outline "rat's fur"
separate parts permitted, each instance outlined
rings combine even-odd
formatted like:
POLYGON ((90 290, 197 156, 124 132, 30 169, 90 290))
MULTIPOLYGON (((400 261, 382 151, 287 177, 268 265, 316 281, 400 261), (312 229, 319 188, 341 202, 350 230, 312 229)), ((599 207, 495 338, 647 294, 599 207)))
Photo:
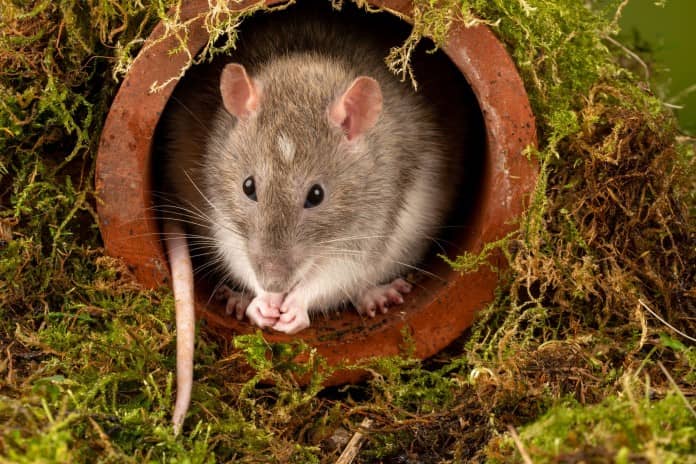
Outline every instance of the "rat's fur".
POLYGON ((230 60, 241 64, 260 87, 262 96, 258 111, 246 119, 235 118, 223 107, 220 95, 220 77, 224 63, 209 65, 194 78, 188 78, 177 88, 164 116, 160 128, 163 139, 165 188, 174 194, 175 202, 163 208, 171 220, 187 222, 191 247, 212 249, 229 279, 259 296, 270 292, 287 294, 286 304, 304 307, 305 312, 333 307, 350 300, 361 310, 361 299, 370 289, 405 272, 421 259, 452 201, 458 178, 457 146, 436 122, 435 108, 389 72, 383 61, 389 47, 377 34, 355 31, 339 20, 319 20, 300 13, 270 25, 262 20, 248 36, 243 28, 238 52, 230 60), (327 118, 327 110, 358 76, 368 76, 378 81, 383 97, 383 110, 374 127, 352 141, 327 118), (303 208, 308 189, 316 183, 324 188, 326 198, 316 208, 303 208), (255 178, 258 202, 251 201, 242 191, 242 184, 249 175, 255 178))

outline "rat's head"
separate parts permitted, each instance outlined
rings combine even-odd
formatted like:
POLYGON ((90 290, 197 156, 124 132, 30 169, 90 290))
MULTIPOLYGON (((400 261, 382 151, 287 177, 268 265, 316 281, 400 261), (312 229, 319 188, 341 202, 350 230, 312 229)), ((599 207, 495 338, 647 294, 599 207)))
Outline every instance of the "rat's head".
POLYGON ((331 63, 293 59, 279 62, 257 76, 250 76, 242 65, 234 63, 226 65, 221 76, 220 87, 227 123, 219 124, 211 151, 211 178, 223 180, 219 185, 208 185, 207 190, 214 205, 219 243, 227 266, 254 291, 287 292, 310 273, 321 272, 327 263, 341 259, 356 259, 360 254, 361 241, 350 237, 374 235, 374 228, 379 227, 380 209, 376 203, 385 188, 375 171, 379 168, 374 130, 382 111, 382 93, 376 80, 366 76, 351 77, 331 63))

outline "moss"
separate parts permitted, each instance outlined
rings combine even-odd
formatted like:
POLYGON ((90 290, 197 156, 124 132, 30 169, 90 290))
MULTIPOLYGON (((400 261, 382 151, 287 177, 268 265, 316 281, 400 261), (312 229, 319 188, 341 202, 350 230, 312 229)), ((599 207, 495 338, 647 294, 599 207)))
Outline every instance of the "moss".
MULTIPOLYGON (((524 80, 538 124, 539 146, 526 154, 540 162, 540 178, 527 215, 521 221, 519 231, 487 247, 481 256, 464 255, 453 262, 462 272, 482 264, 487 252, 501 253, 510 261, 494 300, 480 315, 471 332, 443 353, 425 362, 412 359, 407 342, 402 357, 372 360, 363 366, 371 375, 366 383, 321 392, 320 383, 332 371, 308 346, 267 344, 260 336, 237 337, 235 352, 203 327, 199 327, 193 404, 183 435, 175 438, 170 429, 174 359, 173 300, 168 290, 144 291, 121 262, 104 256, 98 233, 93 184, 95 154, 101 127, 120 80, 157 21, 163 20, 173 35, 182 32, 176 1, 105 0, 93 1, 0 1, 0 296, 0 460, 10 462, 226 462, 333 462, 341 450, 331 444, 336 431, 354 431, 365 416, 374 420, 359 460, 454 462, 519 459, 509 426, 518 430, 522 446, 538 461, 598 460, 687 462, 694 452, 692 416, 679 391, 692 391, 696 382, 696 354, 689 341, 651 317, 640 301, 682 333, 694 334, 696 178, 693 141, 680 137, 673 118, 639 76, 617 64, 615 38, 620 0, 416 1, 414 35, 389 60, 407 79, 409 50, 422 33, 439 40, 451 20, 488 24, 507 46, 524 80), (303 376, 311 381, 302 388, 296 379, 303 376)), ((238 23, 261 6, 233 15, 221 1, 204 18, 214 33, 200 59, 209 59, 232 45, 238 23)))
MULTIPOLYGON (((684 403, 683 398, 673 392, 661 399, 635 398, 629 395, 623 397, 611 396, 599 404, 587 407, 571 401, 554 407, 536 421, 520 430, 521 445, 535 462, 576 462, 581 459, 587 462, 644 462, 677 463, 696 462, 696 429, 693 424, 696 416, 684 403)), ((518 447, 509 439, 492 441, 489 450, 490 462, 511 462, 516 454, 519 461, 518 447)))

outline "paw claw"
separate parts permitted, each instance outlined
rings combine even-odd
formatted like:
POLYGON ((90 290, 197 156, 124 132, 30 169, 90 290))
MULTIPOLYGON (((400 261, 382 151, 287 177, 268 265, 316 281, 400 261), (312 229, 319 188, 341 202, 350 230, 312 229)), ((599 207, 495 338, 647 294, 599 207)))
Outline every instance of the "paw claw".
POLYGON ((404 301, 403 297, 399 291, 393 288, 389 288, 387 292, 387 298, 389 303, 394 304, 402 304, 404 301))
POLYGON ((412 285, 403 279, 399 278, 392 282, 392 288, 399 292, 400 293, 409 293, 412 289, 412 285))
POLYGON ((226 285, 222 285, 214 294, 214 299, 219 302, 225 302, 225 313, 228 315, 234 315, 239 320, 243 319, 246 307, 250 302, 249 296, 243 293, 235 291, 226 285))
POLYGON ((402 304, 404 301, 403 294, 410 292, 412 288, 410 284, 403 279, 399 278, 388 284, 368 288, 359 298, 356 307, 360 315, 366 315, 370 317, 375 317, 377 308, 383 314, 387 314, 389 305, 402 304))

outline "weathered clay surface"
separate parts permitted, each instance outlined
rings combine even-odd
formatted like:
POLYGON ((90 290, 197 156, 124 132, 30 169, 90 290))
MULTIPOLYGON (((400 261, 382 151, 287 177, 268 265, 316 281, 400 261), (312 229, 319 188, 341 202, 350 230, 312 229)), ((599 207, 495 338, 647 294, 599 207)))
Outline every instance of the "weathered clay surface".
MULTIPOLYGON (((173 90, 175 82, 156 93, 149 92, 153 81, 163 82, 177 74, 186 61, 185 54, 170 55, 168 51, 176 47, 173 40, 164 40, 139 54, 116 96, 102 134, 97 167, 97 187, 100 199, 99 209, 101 231, 108 252, 125 260, 142 283, 154 287, 166 283, 169 277, 157 223, 152 211, 150 160, 153 136, 160 114, 173 90)), ((467 232, 458 245, 472 252, 479 252, 487 242, 499 239, 517 227, 515 221, 522 213, 535 184, 538 168, 521 153, 536 142, 535 124, 524 87, 512 61, 503 46, 486 26, 467 28, 462 24, 454 24, 444 51, 462 72, 478 98, 486 128, 486 151, 480 197, 467 232)), ((296 336, 304 339, 332 364, 357 361, 368 357, 398 354, 403 340, 402 331, 406 328, 415 344, 415 355, 422 358, 433 355, 450 343, 471 325, 475 312, 492 299, 498 280, 497 274, 486 265, 467 275, 460 275, 441 262, 435 262, 430 270, 447 281, 425 280, 407 297, 405 303, 373 319, 363 319, 353 311, 346 311, 340 317, 320 318, 312 322, 312 327, 294 336, 269 333, 266 338, 273 341, 287 341, 296 336)), ((217 333, 226 336, 254 331, 253 327, 207 307, 202 292, 198 292, 197 313, 208 321, 208 326, 217 333)), ((190 50, 194 54, 204 45, 207 35, 201 22, 192 22, 189 37, 190 50)), ((408 17, 412 6, 408 0, 377 0, 370 2, 408 17)), ((193 17, 208 7, 208 0, 186 1, 181 20, 193 17)), ((356 381, 360 372, 342 371, 330 378, 330 383, 356 381)), ((500 255, 495 254, 490 258, 497 267, 503 264, 500 255)), ((163 29, 161 25, 154 30, 152 37, 162 36, 163 29)), ((252 2, 238 3, 241 9, 252 2)))

